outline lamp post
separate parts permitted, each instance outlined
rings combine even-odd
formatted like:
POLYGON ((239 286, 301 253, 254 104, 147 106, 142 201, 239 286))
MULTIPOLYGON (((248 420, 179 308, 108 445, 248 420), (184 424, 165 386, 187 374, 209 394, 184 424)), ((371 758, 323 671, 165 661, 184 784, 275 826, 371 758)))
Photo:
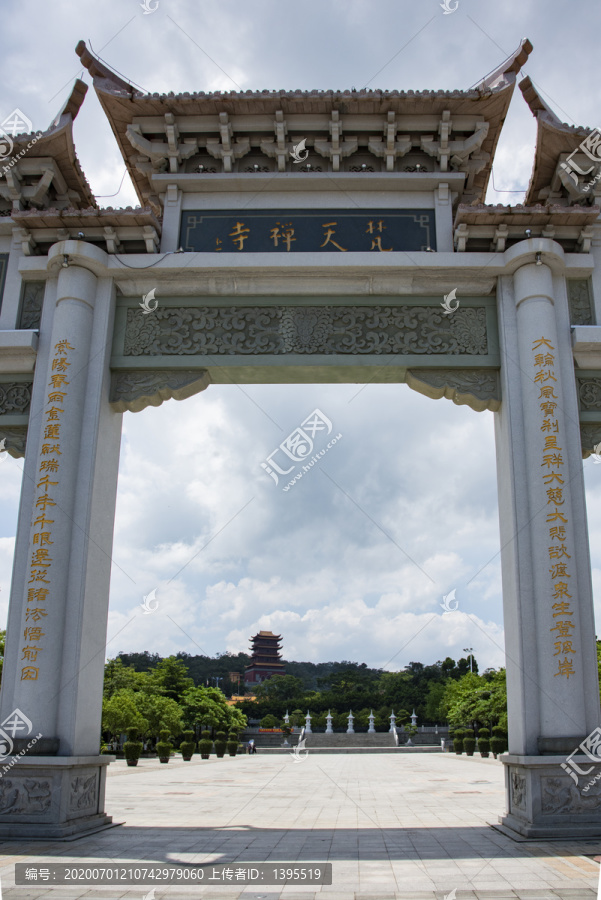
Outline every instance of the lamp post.
POLYGON ((470 654, 469 658, 470 660, 470 673, 474 672, 473 671, 473 648, 469 647, 471 648, 463 648, 464 652, 466 652, 470 654))

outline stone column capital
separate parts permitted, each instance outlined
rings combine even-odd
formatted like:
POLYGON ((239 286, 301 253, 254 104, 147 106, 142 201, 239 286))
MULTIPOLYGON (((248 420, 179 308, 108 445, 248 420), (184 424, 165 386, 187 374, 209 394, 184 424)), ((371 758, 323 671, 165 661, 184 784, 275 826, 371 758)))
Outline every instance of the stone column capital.
POLYGON ((82 240, 66 240, 55 243, 49 250, 47 268, 50 274, 56 275, 67 271, 72 267, 78 267, 88 270, 98 277, 108 274, 109 262, 109 256, 105 251, 95 245, 82 240), (68 265, 64 266, 65 260, 68 265))
POLYGON ((514 272, 515 302, 517 307, 529 299, 546 300, 553 306, 554 301, 553 274, 549 266, 543 263, 538 264, 528 261, 514 272))
POLYGON ((515 244, 507 249, 504 254, 504 259, 506 263, 507 272, 511 274, 515 273, 524 266, 535 265, 539 252, 542 265, 548 267, 553 274, 564 274, 566 266, 565 253, 560 244, 548 238, 537 238, 526 239, 515 244))

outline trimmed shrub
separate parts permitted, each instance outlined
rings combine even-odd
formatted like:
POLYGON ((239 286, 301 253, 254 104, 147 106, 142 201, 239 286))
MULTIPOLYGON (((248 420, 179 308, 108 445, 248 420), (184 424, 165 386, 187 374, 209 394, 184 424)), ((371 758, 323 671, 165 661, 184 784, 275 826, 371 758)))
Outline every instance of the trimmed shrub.
POLYGON ((463 747, 465 751, 467 756, 473 756, 474 751, 476 742, 473 729, 466 729, 463 739, 463 747))
POLYGON ((222 731, 216 732, 215 743, 215 751, 218 758, 223 758, 225 754, 227 746, 226 734, 222 731))
POLYGON ((168 729, 161 729, 159 733, 159 740, 156 745, 156 751, 161 763, 168 763, 173 746, 169 741, 169 737, 170 733, 168 729))
POLYGON ((238 743, 237 739, 233 740, 227 740, 227 751, 230 756, 235 756, 237 752, 238 747, 238 743))
POLYGON ((127 733, 128 739, 124 744, 124 755, 128 766, 137 766, 138 761, 142 752, 143 746, 142 742, 138 741, 138 728, 130 728, 127 733))
POLYGON ((453 740, 454 750, 457 755, 461 755, 464 748, 463 744, 464 732, 462 729, 456 729, 453 735, 453 740))
POLYGON ((492 737, 490 741, 490 750, 492 751, 495 758, 502 753, 507 752, 508 747, 507 734, 501 726, 494 726, 492 729, 492 737))
POLYGON ((490 731, 486 728, 481 728, 478 732, 478 749, 481 756, 486 758, 489 756, 490 746, 490 731))
POLYGON ((201 739, 198 745, 199 752, 201 753, 201 758, 208 759, 213 748, 213 743, 210 731, 206 730, 201 732, 201 739))
POLYGON ((202 738, 198 744, 198 748, 202 759, 208 759, 213 747, 213 743, 211 739, 202 738))
POLYGON ((190 761, 195 751, 196 747, 193 730, 183 731, 183 737, 184 739, 180 745, 180 750, 184 761, 190 761))
POLYGON ((264 716, 260 721, 260 728, 274 728, 278 727, 278 721, 274 715, 270 714, 264 716))

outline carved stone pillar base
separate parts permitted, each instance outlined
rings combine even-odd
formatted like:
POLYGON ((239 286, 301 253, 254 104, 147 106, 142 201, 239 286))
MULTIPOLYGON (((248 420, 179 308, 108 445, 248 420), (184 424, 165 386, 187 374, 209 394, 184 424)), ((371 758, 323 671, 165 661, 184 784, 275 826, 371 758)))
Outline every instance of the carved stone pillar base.
POLYGON ((566 756, 520 756, 504 753, 500 758, 505 767, 507 814, 499 818, 502 831, 520 839, 552 839, 601 838, 601 765, 595 765, 584 754, 572 757, 574 761, 586 775, 578 775, 578 785, 560 766, 566 763, 566 756))
POLYGON ((0 840, 38 838, 60 840, 68 840, 96 832, 113 826, 112 817, 104 813, 104 802, 107 765, 114 760, 114 756, 103 755, 86 757, 7 757, 0 766, 0 840))

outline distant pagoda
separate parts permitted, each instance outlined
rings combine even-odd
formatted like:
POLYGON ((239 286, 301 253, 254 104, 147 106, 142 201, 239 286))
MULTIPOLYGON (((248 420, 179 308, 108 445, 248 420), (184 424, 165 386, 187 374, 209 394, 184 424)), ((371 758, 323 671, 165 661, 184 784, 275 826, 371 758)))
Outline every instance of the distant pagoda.
POLYGON ((276 635, 269 631, 261 631, 251 638, 252 643, 251 652, 251 664, 245 668, 245 685, 256 685, 270 678, 274 675, 285 675, 285 665, 280 661, 281 657, 279 651, 282 647, 279 643, 282 635, 276 635))

